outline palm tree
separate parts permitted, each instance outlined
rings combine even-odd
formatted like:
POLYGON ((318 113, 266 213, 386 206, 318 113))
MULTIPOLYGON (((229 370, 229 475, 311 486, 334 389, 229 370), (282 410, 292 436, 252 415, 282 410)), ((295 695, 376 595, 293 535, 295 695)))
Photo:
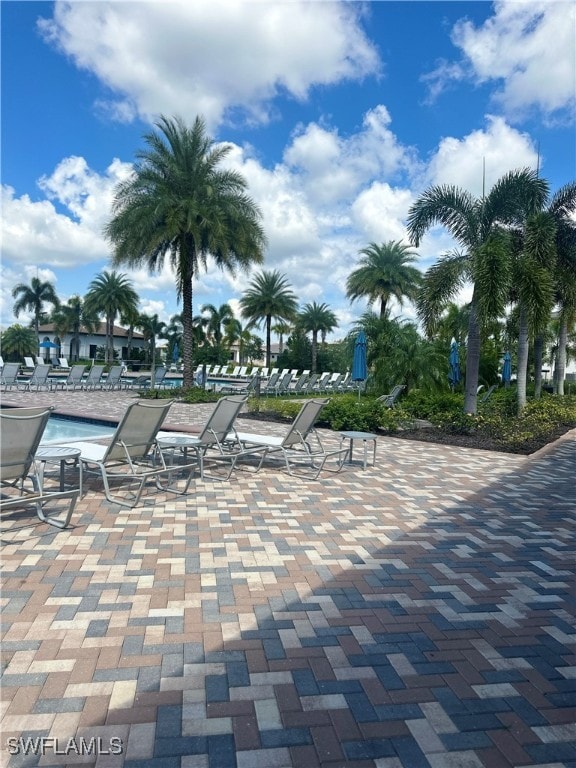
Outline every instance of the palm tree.
POLYGON ((105 362, 114 362, 114 325, 116 317, 120 315, 125 315, 137 308, 138 296, 126 275, 114 271, 110 272, 105 270, 90 282, 85 298, 85 309, 89 314, 104 315, 106 328, 106 339, 105 362))
POLYGON ((44 304, 49 303, 58 308, 60 302, 55 291, 54 285, 47 281, 43 282, 37 277, 33 277, 29 286, 22 282, 15 286, 12 291, 13 298, 17 298, 13 310, 17 318, 22 310, 32 311, 34 317, 33 324, 38 343, 39 343, 39 326, 44 304))
POLYGON ((38 338, 33 329, 17 324, 10 326, 0 333, 0 347, 2 354, 15 361, 22 360, 23 356, 34 355, 38 350, 38 338))
POLYGON ((564 395, 564 383, 567 354, 566 356, 569 328, 576 324, 576 226, 573 216, 576 206, 576 183, 571 183, 564 186, 555 193, 548 208, 548 212, 553 216, 557 226, 556 237, 556 267, 554 272, 555 292, 555 298, 559 307, 559 316, 560 326, 558 339, 557 366, 557 394, 564 395))
POLYGON ((51 319, 54 324, 56 332, 61 336, 68 333, 72 334, 72 341, 70 347, 70 355, 72 362, 78 362, 80 354, 80 331, 83 326, 89 333, 93 333, 96 329, 98 324, 98 319, 97 315, 88 312, 84 301, 79 295, 74 295, 68 299, 67 304, 61 304, 52 314, 51 319))
POLYGON ((338 326, 336 315, 329 309, 328 305, 324 303, 320 304, 314 301, 305 305, 300 312, 297 320, 300 327, 306 332, 312 331, 312 373, 316 373, 317 363, 318 333, 320 332, 324 341, 325 335, 333 330, 338 326))
POLYGON ((230 152, 230 146, 215 146, 213 141, 206 133, 204 120, 197 116, 191 129, 179 118, 170 119, 162 116, 156 124, 159 132, 152 132, 144 136, 147 148, 138 152, 134 174, 116 187, 111 219, 104 232, 114 247, 113 263, 134 266, 146 265, 150 271, 160 270, 167 256, 176 275, 178 298, 182 299, 184 387, 193 387, 193 279, 200 266, 206 268, 208 256, 212 257, 217 266, 234 274, 237 268, 248 269, 251 265, 262 261, 266 239, 260 223, 261 214, 252 199, 246 194, 247 182, 240 173, 218 167, 230 152))
POLYGON ((121 312, 120 321, 123 325, 127 327, 127 338, 126 361, 123 362, 130 362, 132 355, 132 350, 134 334, 134 331, 140 319, 140 314, 137 306, 133 306, 131 305, 121 312))
POLYGON ((384 317, 387 313, 389 300, 394 296, 402 307, 404 298, 415 299, 422 280, 422 273, 411 265, 418 257, 409 247, 399 242, 392 241, 379 245, 373 242, 359 252, 364 256, 359 260, 359 265, 347 278, 347 297, 352 301, 365 296, 371 302, 380 301, 380 316, 384 317))
POLYGON ((462 252, 455 251, 446 255, 427 271, 418 303, 418 311, 428 334, 431 335, 441 313, 467 281, 472 283, 473 288, 468 327, 465 399, 464 408, 467 413, 476 413, 480 358, 481 322, 502 315, 507 300, 510 281, 510 233, 503 227, 516 224, 524 214, 546 199, 547 187, 532 170, 525 169, 510 172, 497 181, 487 196, 480 199, 474 198, 469 192, 453 186, 439 186, 428 189, 411 207, 408 217, 408 234, 417 247, 428 229, 436 223, 443 225, 461 246, 462 252))
POLYGON ((156 338, 163 335, 166 330, 166 323, 160 321, 157 314, 150 316, 145 314, 141 314, 137 323, 137 327, 141 329, 144 337, 149 345, 149 349, 151 368, 151 382, 154 382, 156 359, 156 338))
POLYGON ((204 304, 201 308, 202 313, 208 313, 206 325, 207 334, 219 354, 222 348, 222 343, 225 337, 227 323, 234 319, 234 314, 232 308, 227 302, 217 307, 211 304, 204 304))
POLYGON ((249 286, 240 299, 241 316, 256 325, 264 320, 266 335, 266 366, 270 368, 271 354, 271 332, 272 320, 289 321, 295 317, 297 310, 297 298, 289 286, 286 276, 281 274, 277 270, 269 271, 264 270, 254 276, 249 286))

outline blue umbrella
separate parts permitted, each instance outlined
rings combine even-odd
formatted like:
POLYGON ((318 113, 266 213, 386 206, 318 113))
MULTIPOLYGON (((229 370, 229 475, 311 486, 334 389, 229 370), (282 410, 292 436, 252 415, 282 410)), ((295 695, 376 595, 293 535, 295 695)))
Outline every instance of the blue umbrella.
POLYGON ((178 361, 179 357, 179 347, 178 343, 175 343, 173 349, 173 355, 172 353, 173 362, 175 363, 178 361))
POLYGON ((450 348, 449 363, 449 373, 448 377, 452 390, 461 380, 459 351, 458 344, 453 337, 450 348))
MULTIPOLYGON (((365 382, 367 378, 367 346, 366 337, 364 331, 360 331, 355 342, 352 366, 351 375, 352 381, 365 382)), ((359 386, 359 397, 360 395, 360 384, 359 386)))
POLYGON ((502 371, 502 381, 507 387, 511 380, 511 356, 509 352, 506 352, 504 355, 502 371))
POLYGON ((38 347, 45 348, 57 348, 58 344, 55 343, 48 340, 41 342, 38 347))

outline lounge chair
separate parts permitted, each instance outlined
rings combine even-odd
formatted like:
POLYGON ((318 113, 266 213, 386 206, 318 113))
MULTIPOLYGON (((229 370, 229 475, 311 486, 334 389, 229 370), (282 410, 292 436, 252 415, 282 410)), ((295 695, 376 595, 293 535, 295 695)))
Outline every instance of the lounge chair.
POLYGON ((60 368, 66 369, 70 369, 70 366, 68 362, 67 358, 63 357, 59 358, 58 359, 58 364, 60 368))
POLYGON ((326 392, 337 392, 339 389, 341 383, 344 378, 344 374, 340 373, 333 373, 331 377, 327 383, 326 382, 325 388, 326 392))
POLYGON ((287 394, 291 395, 296 394, 300 394, 305 391, 305 386, 309 378, 309 373, 302 373, 294 383, 290 385, 289 389, 287 390, 287 394))
POLYGON ((228 479, 235 467, 237 460, 241 457, 254 452, 241 446, 234 447, 226 442, 229 435, 234 428, 234 421, 247 400, 247 396, 227 396, 219 399, 201 432, 197 435, 164 431, 160 432, 158 436, 158 443, 161 450, 173 452, 177 450, 184 452, 191 450, 195 451, 201 478, 205 478, 204 465, 206 460, 211 460, 215 462, 230 462, 230 468, 227 475, 223 478, 215 475, 213 479, 228 479))
POLYGON ((405 388, 405 385, 396 385, 390 393, 386 395, 383 395, 377 398, 377 401, 380 402, 387 407, 394 408, 396 401, 405 388))
POLYGON ((316 373, 311 375, 305 384, 302 391, 307 394, 312 394, 316 392, 316 386, 320 376, 320 374, 316 373))
POLYGON ((319 393, 323 393, 326 392, 326 388, 331 378, 332 374, 331 372, 325 372, 320 375, 320 377, 314 386, 314 390, 319 393))
POLYGON ((103 389, 113 390, 116 388, 121 389, 122 385, 121 381, 121 377, 124 369, 124 365, 116 365, 111 367, 111 368, 102 384, 103 389))
POLYGON ((53 384, 53 388, 61 387, 68 390, 72 389, 81 388, 84 374, 86 366, 82 364, 74 365, 70 368, 67 378, 59 380, 54 378, 53 384))
POLYGON ((91 369, 89 370, 87 378, 83 380, 81 388, 87 390, 94 390, 97 388, 102 388, 101 378, 104 371, 105 367, 104 365, 93 365, 91 369))
POLYGON ((290 385, 293 377, 291 371, 287 371, 285 374, 281 375, 280 379, 277 383, 274 389, 274 394, 278 396, 278 395, 285 394, 289 392, 290 385))
MULTIPOLYGON (((123 506, 132 508, 138 504, 144 485, 148 479, 153 478, 158 488, 164 490, 175 490, 160 485, 159 478, 162 474, 173 473, 175 469, 166 467, 162 454, 157 448, 156 437, 173 402, 174 401, 136 401, 128 407, 109 444, 105 445, 89 442, 75 442, 67 445, 81 450, 80 458, 85 472, 101 474, 107 500, 123 506), (126 492, 125 496, 113 495, 110 488, 110 480, 120 480, 126 492), (127 489, 132 486, 136 486, 135 492, 127 489)), ((183 493, 187 491, 189 483, 188 479, 183 493)), ((192 468, 188 465, 182 469, 192 468)))
POLYGON ((0 385, 6 390, 18 385, 17 379, 20 369, 20 364, 18 363, 9 362, 4 364, 0 376, 0 385))
POLYGON ((498 385, 496 384, 492 384, 486 392, 479 399, 477 403, 482 404, 488 401, 492 395, 495 390, 496 390, 498 385))
POLYGON ((80 490, 60 492, 45 491, 34 458, 52 409, 44 407, 36 408, 14 408, 0 410, 0 422, 2 438, 0 446, 0 483, 2 490, 0 501, 0 511, 34 504, 38 518, 42 521, 59 528, 65 528, 69 522, 80 490), (50 502, 67 501, 67 510, 62 519, 46 513, 45 506, 50 502), (26 487, 30 482, 31 490, 26 487))
POLYGON ((28 369, 33 369, 36 367, 36 363, 33 357, 24 357, 24 367, 28 369))
POLYGON ((224 393, 247 394, 252 393, 255 389, 257 381, 256 375, 254 375, 249 378, 247 382, 243 383, 233 384, 226 384, 221 386, 220 392, 224 393))
POLYGON ((293 465, 302 462, 313 470, 312 475, 314 479, 318 477, 328 459, 333 458, 338 459, 336 471, 340 471, 349 452, 348 448, 340 447, 334 450, 326 451, 317 432, 314 428, 314 424, 325 405, 329 402, 329 398, 306 400, 284 437, 234 431, 229 434, 227 440, 232 444, 236 443, 247 449, 261 449, 264 453, 260 465, 269 454, 280 453, 284 461, 286 469, 293 476, 293 465))
POLYGON ((46 389, 50 389, 50 384, 48 377, 51 368, 51 364, 38 364, 35 368, 32 374, 27 381, 18 384, 18 389, 31 390, 34 386, 37 392, 41 387, 45 387, 46 389))
POLYGON ((278 382, 280 375, 278 371, 272 373, 265 383, 261 387, 261 394, 269 394, 275 392, 275 388, 278 382))

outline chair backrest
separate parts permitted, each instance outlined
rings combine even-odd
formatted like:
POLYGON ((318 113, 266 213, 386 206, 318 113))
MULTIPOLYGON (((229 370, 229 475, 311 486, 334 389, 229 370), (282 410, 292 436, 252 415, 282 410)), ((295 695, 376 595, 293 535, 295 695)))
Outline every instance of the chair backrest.
POLYGON ((303 372, 297 380, 292 390, 293 392, 297 392, 301 391, 304 387, 309 378, 309 374, 303 372))
POLYGON ((34 460, 34 456, 38 447, 53 407, 31 407, 29 408, 12 408, 0 410, 0 425, 2 438, 0 442, 0 480, 5 481, 11 481, 26 477, 34 460))
POLYGON ((67 358, 63 357, 60 358, 58 358, 58 360, 60 367, 65 368, 70 368, 67 358))
POLYGON ((125 461, 128 454, 132 460, 137 460, 146 456, 154 444, 156 436, 162 425, 174 400, 160 401, 139 400, 131 404, 127 409, 112 438, 107 450, 102 460, 104 464, 109 461, 125 461))
POLYGON ((283 375, 278 383, 276 388, 281 391, 288 390, 290 383, 292 380, 292 373, 289 371, 283 375))
POLYGON ((162 383, 167 373, 167 367, 160 367, 155 369, 154 373, 153 380, 151 379, 150 385, 152 388, 161 383, 162 383))
POLYGON ((266 383, 264 388, 265 390, 274 389, 280 377, 280 373, 277 371, 273 373, 272 373, 266 383))
POLYGON ((104 365, 93 365, 88 374, 85 384, 91 384, 99 382, 105 367, 104 365))
POLYGON ((479 400, 480 404, 488 401, 493 393, 497 387, 497 385, 496 384, 492 384, 487 391, 479 400))
POLYGON ((311 375, 306 384, 304 388, 306 392, 312 392, 318 380, 320 375, 317 373, 311 375))
POLYGON ((35 362, 33 358, 31 357, 24 357, 24 364, 26 368, 35 368, 35 362))
POLYGON ((66 384, 74 383, 78 383, 82 380, 85 370, 86 366, 82 364, 77 365, 73 365, 70 370, 70 371, 66 380, 66 384))
POLYGON ((396 385, 391 392, 387 395, 382 396, 376 399, 381 402, 385 405, 389 407, 393 406, 395 402, 401 393, 405 389, 405 385, 396 385))
POLYGON ((6 384, 10 385, 15 383, 18 374, 20 369, 20 363, 9 362, 4 364, 1 375, 1 380, 2 384, 6 384))
POLYGON ((110 370, 106 379, 106 384, 108 385, 116 383, 120 380, 123 370, 124 365, 114 365, 110 370))
POLYGON ((323 387, 328 383, 333 373, 329 372, 325 372, 323 373, 322 373, 318 381, 318 386, 322 388, 323 387))
POLYGON ((49 373, 51 369, 51 365, 42 363, 36 366, 31 376, 30 383, 38 384, 42 384, 46 382, 49 373))
POLYGON ((324 407, 329 401, 328 397, 321 399, 312 399, 303 404, 302 408, 295 418, 288 432, 282 441, 282 447, 289 447, 297 443, 303 442, 312 429, 317 418, 324 407))
POLYGON ((216 444, 225 440, 228 434, 232 431, 234 422, 237 416, 247 399, 246 395, 234 395, 220 398, 198 437, 201 442, 207 446, 216 444))

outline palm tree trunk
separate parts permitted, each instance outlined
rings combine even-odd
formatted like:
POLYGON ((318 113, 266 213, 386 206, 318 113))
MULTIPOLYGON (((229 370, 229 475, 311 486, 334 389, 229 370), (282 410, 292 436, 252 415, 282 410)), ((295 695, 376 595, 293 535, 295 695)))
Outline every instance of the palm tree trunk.
POLYGON ((534 371, 535 393, 535 399, 540 399, 542 386, 542 368, 543 356, 544 340, 542 334, 538 334, 535 338, 534 343, 534 371))
POLYGON ((564 384, 566 364, 567 331, 567 322, 561 315, 560 323, 560 327, 558 347, 556 363, 557 381, 557 394, 564 397, 564 384))
POLYGON ((266 318, 266 366, 269 368, 271 364, 271 317, 269 314, 266 318))
POLYGON ((473 295, 470 308, 466 362, 466 382, 464 412, 470 414, 476 414, 477 410, 477 392, 479 375, 480 353, 481 342, 480 325, 478 318, 476 300, 475 296, 473 295))
POLYGON ((518 414, 520 414, 527 402, 526 390, 527 380, 528 354, 528 342, 529 332, 527 312, 525 306, 520 306, 519 323, 518 353, 517 364, 517 402, 518 414))
POLYGON ((156 338, 152 337, 150 342, 151 362, 151 387, 154 387, 155 381, 155 339, 156 338))
POLYGON ((185 277, 182 281, 182 324, 183 328, 182 345, 183 349, 182 353, 183 359, 183 388, 192 388, 194 383, 193 378, 193 337, 194 333, 193 322, 193 290, 192 275, 185 277))
POLYGON ((312 374, 316 373, 317 363, 317 331, 312 331, 312 368, 311 372, 312 374))

